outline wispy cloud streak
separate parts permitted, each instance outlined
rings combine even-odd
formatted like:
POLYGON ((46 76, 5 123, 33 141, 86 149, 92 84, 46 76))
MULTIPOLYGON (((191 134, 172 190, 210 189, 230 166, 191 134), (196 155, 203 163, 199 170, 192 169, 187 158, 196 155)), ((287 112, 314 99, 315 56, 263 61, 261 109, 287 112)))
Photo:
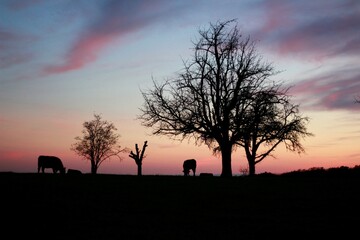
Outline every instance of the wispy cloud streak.
POLYGON ((360 104, 355 104, 355 97, 359 95, 360 91, 360 72, 355 68, 354 71, 349 70, 349 72, 340 71, 336 71, 302 81, 295 85, 291 90, 291 94, 295 95, 299 97, 304 107, 311 110, 341 110, 360 111, 360 104))
POLYGON ((25 50, 25 48, 20 49, 16 46, 26 45, 25 43, 35 39, 29 36, 24 36, 4 29, 0 27, 0 69, 2 69, 23 63, 29 61, 33 56, 33 54, 25 50))
POLYGON ((301 80, 291 89, 291 93, 299 98, 304 108, 312 110, 341 110, 360 111, 360 104, 356 104, 354 100, 360 93, 360 72, 357 67, 360 61, 360 2, 349 0, 309 1, 289 1, 276 0, 272 1, 262 1, 260 6, 264 7, 264 16, 262 26, 253 32, 253 36, 261 41, 263 46, 282 57, 287 57, 306 62, 310 60, 321 61, 325 67, 330 61, 339 63, 336 69, 332 69, 324 67, 321 74, 311 76, 301 80))
POLYGON ((18 10, 22 10, 37 4, 43 2, 43 0, 29 0, 25 1, 21 0, 5 0, 5 4, 8 5, 6 6, 12 10, 16 11, 18 10))
POLYGON ((264 43, 281 55, 288 55, 319 59, 341 55, 358 55, 360 52, 360 1, 266 1, 264 5, 266 6, 264 11, 265 17, 262 28, 254 33, 255 37, 265 41, 264 43))
POLYGON ((66 54, 63 64, 46 66, 44 71, 49 74, 65 72, 81 68, 97 59, 101 51, 112 43, 113 43, 115 39, 120 40, 127 35, 139 31, 144 28, 165 17, 165 16, 169 17, 168 12, 164 10, 165 3, 160 4, 160 2, 156 1, 149 2, 147 1, 107 1, 101 7, 99 14, 87 27, 74 43, 66 54))

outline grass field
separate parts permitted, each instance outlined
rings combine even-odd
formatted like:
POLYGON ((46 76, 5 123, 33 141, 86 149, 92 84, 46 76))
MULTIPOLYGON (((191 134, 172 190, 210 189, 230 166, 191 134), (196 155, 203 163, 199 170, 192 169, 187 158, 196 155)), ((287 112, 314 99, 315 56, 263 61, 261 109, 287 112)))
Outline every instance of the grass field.
POLYGON ((28 173, 0 173, 2 232, 9 239, 38 238, 57 239, 268 239, 296 239, 335 238, 346 239, 354 234, 358 234, 360 206, 360 175, 322 176, 290 176, 262 175, 251 177, 246 176, 229 178, 213 177, 153 176, 101 175, 63 175, 28 173))

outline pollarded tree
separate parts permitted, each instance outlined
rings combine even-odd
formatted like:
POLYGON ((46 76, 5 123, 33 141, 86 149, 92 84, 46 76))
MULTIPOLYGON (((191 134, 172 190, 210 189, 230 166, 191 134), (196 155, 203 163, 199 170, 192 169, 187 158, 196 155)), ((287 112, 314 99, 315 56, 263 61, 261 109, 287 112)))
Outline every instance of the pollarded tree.
POLYGON ((126 151, 116 144, 120 135, 115 132, 117 129, 114 124, 105 120, 102 120, 101 116, 97 114, 94 114, 94 119, 83 123, 82 137, 75 137, 76 143, 72 144, 71 149, 80 156, 90 161, 91 165, 91 174, 97 174, 98 169, 102 163, 112 157, 116 157, 121 160, 120 153, 126 151))
POLYGON ((274 151, 277 146, 281 143, 285 144, 286 149, 300 153, 304 152, 304 148, 301 143, 301 138, 314 135, 307 131, 306 125, 309 121, 308 117, 304 117, 299 114, 299 106, 291 103, 289 95, 287 93, 288 89, 280 90, 279 85, 273 85, 254 93, 245 112, 244 117, 245 122, 242 128, 241 140, 237 142, 240 146, 244 147, 249 167, 249 175, 255 175, 255 165, 262 161, 274 151))
POLYGON ((194 45, 194 54, 192 60, 184 63, 184 70, 176 78, 160 83, 154 82, 154 89, 142 92, 145 102, 141 109, 142 113, 139 117, 144 126, 153 128, 153 134, 170 136, 180 140, 194 138, 197 144, 205 143, 210 149, 221 151, 222 167, 221 177, 232 177, 231 155, 241 138, 244 122, 245 113, 252 95, 257 89, 267 84, 268 78, 276 73, 272 65, 262 61, 262 57, 256 52, 255 44, 249 37, 243 38, 236 25, 232 26, 235 20, 210 24, 209 29, 199 30, 200 38, 194 45))
POLYGON ((137 174, 138 176, 142 176, 142 163, 144 156, 145 151, 147 146, 147 141, 145 141, 143 146, 142 150, 139 149, 138 144, 135 144, 135 148, 136 152, 135 154, 132 150, 128 156, 134 159, 138 169, 137 174))

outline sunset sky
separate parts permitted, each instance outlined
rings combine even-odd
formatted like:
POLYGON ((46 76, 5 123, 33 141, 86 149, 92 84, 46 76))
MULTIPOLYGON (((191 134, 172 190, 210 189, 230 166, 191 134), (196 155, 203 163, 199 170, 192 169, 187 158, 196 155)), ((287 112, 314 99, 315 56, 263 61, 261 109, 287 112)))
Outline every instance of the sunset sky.
MULTIPOLYGON (((236 19, 242 33, 257 42, 257 49, 266 61, 272 62, 275 69, 281 71, 274 79, 281 81, 290 86, 294 103, 298 103, 302 114, 309 117, 308 131, 315 135, 302 141, 306 152, 300 155, 286 151, 282 144, 274 152, 275 159, 270 157, 256 166, 256 173, 268 172, 279 173, 315 167, 332 167, 360 165, 360 103, 356 104, 355 99, 360 93, 360 1, 332 0, 270 0, 199 0, 159 1, 62 0, 0 0, 0 171, 37 172, 37 156, 42 155, 53 155, 61 158, 66 168, 78 169, 85 173, 90 172, 90 162, 83 160, 69 149, 76 136, 81 136, 83 122, 92 120, 95 112, 118 127, 120 145, 134 150, 136 142, 142 147, 144 140, 148 141, 143 167, 143 174, 157 174, 182 175, 182 161, 194 157, 198 163, 197 172, 221 173, 221 159, 205 146, 196 146, 193 141, 177 142, 164 137, 150 135, 151 129, 144 128, 136 118, 143 103, 141 90, 152 88, 152 80, 161 81, 174 76, 183 69, 183 61, 191 59, 193 43, 198 37, 198 30, 218 21, 236 19)), ((124 153, 122 161, 111 159, 100 166, 98 173, 125 174, 137 174, 137 168, 134 160, 124 153)), ((232 166, 234 176, 247 166, 243 150, 238 148, 233 154, 232 166)))

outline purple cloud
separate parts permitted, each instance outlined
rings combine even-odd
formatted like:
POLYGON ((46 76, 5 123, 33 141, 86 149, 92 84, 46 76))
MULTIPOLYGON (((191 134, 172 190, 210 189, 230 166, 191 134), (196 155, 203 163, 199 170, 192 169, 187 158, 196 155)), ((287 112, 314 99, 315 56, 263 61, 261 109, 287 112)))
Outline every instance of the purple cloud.
POLYGON ((354 70, 344 71, 336 71, 309 79, 300 82, 290 89, 290 93, 299 97, 301 102, 306 109, 313 110, 341 110, 360 111, 360 104, 355 103, 355 99, 360 93, 360 72, 355 68, 354 70))
POLYGON ((25 0, 27 1, 19 0, 9 0, 5 2, 10 9, 15 11, 24 9, 30 7, 43 1, 44 0, 25 0))
POLYGON ((317 59, 321 59, 325 57, 332 57, 344 54, 356 56, 360 53, 360 2, 358 1, 265 1, 265 20, 260 30, 256 31, 253 35, 259 39, 271 49, 282 55, 296 55, 302 57, 308 57, 317 59))
POLYGON ((341 1, 337 0, 321 1, 286 1, 276 0, 263 2, 265 16, 263 20, 263 25, 251 34, 271 51, 275 52, 281 56, 292 57, 308 60, 320 60, 325 63, 330 59, 348 63, 347 68, 340 64, 336 70, 326 70, 321 74, 304 80, 298 83, 291 89, 291 93, 298 97, 304 108, 312 110, 341 110, 360 111, 360 104, 355 104, 355 97, 360 96, 360 72, 358 68, 350 68, 354 65, 358 65, 359 61, 360 47, 360 2, 348 0, 341 1))
POLYGON ((9 55, 0 54, 0 69, 2 69, 16 65, 26 62, 30 61, 32 59, 33 55, 29 53, 23 53, 25 54, 20 53, 19 54, 15 54, 9 55))
POLYGON ((30 53, 21 49, 21 51, 15 46, 23 44, 29 41, 33 41, 34 39, 29 36, 24 36, 8 31, 5 30, 0 27, 0 69, 2 69, 30 61, 33 56, 34 55, 30 53))
POLYGON ((10 32, 0 28, 0 42, 11 41, 18 39, 20 37, 17 34, 10 32))

